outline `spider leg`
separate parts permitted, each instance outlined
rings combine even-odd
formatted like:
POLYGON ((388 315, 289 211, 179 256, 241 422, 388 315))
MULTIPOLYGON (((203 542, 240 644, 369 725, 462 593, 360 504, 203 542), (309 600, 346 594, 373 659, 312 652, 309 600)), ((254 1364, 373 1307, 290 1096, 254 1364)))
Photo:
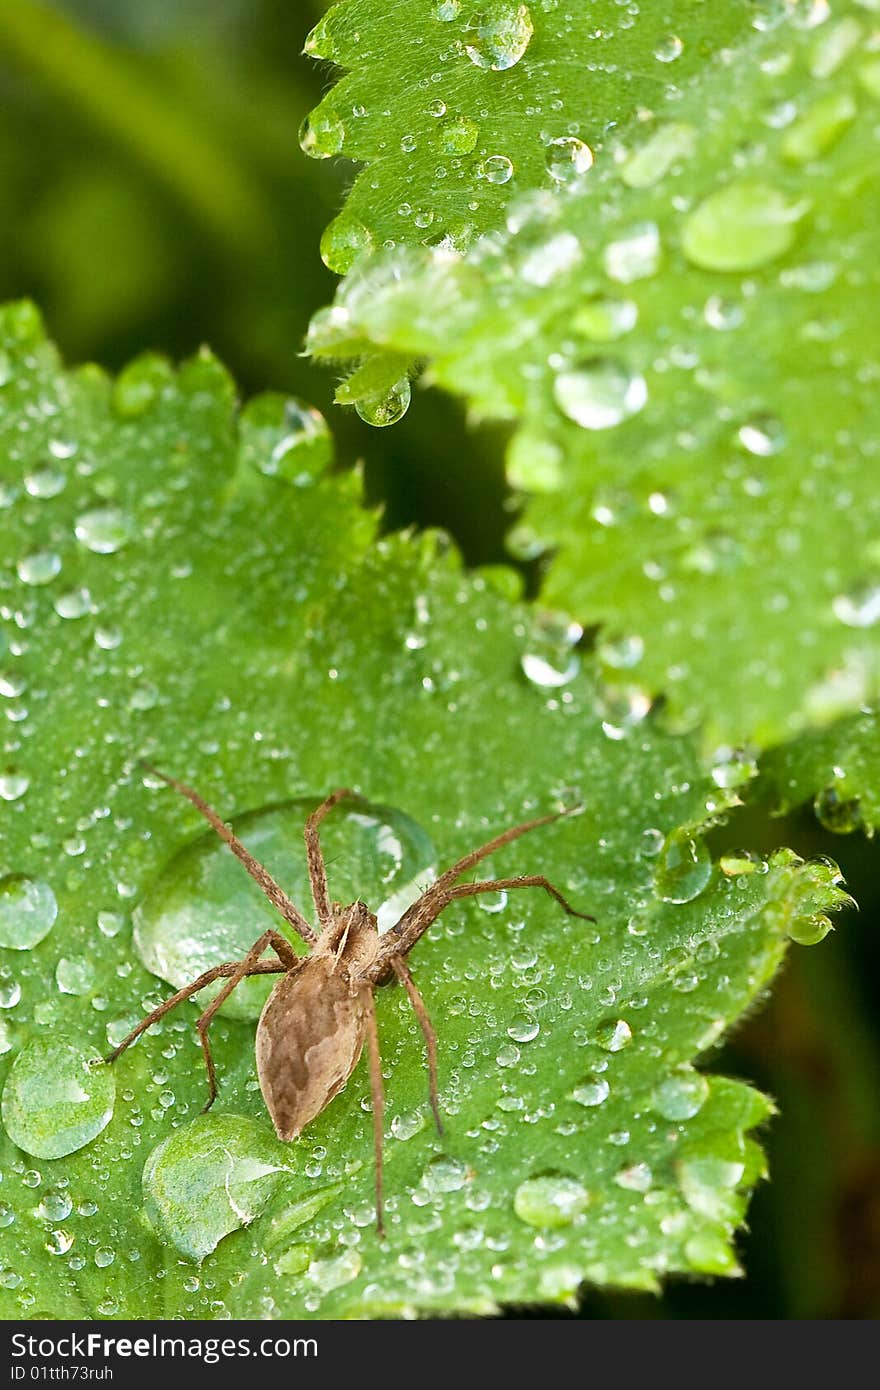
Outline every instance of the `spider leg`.
POLYGON ((386 969, 394 950, 393 945, 396 939, 396 952, 404 956, 450 902, 449 891, 461 875, 500 848, 535 829, 573 813, 573 809, 551 814, 511 827, 463 857, 438 876, 417 901, 408 908, 399 921, 387 934, 388 944, 382 955, 386 969))
POLYGON ((510 878, 482 881, 454 886, 447 894, 449 901, 488 892, 534 887, 542 888, 559 903, 567 913, 588 921, 595 922, 595 918, 574 908, 559 890, 542 875, 525 875, 510 878))
POLYGON ((339 801, 349 797, 356 797, 357 793, 347 788, 340 788, 333 791, 307 819, 304 829, 309 874, 317 916, 322 927, 328 926, 333 916, 324 860, 320 845, 318 828, 329 812, 339 801))
POLYGON ((381 1058, 375 1004, 372 987, 368 985, 364 990, 364 999, 366 1018, 366 1036, 368 1048, 373 1118, 375 1163, 375 1198, 377 1234, 384 1239, 383 1206, 383 1155, 384 1133, 384 1089, 381 1068, 381 1058))
POLYGON ((253 856, 223 821, 216 811, 212 808, 189 786, 163 773, 148 763, 143 761, 144 767, 187 798, 194 805, 231 849, 268 898, 284 918, 305 941, 315 945, 318 938, 314 930, 261 863, 253 856))
POLYGON ((439 1106, 437 1070, 437 1058, 436 1035, 423 999, 404 960, 399 956, 392 956, 390 963, 392 968, 406 990, 424 1036, 426 1045, 429 1079, 429 1091, 430 1101, 438 1133, 442 1135, 443 1129, 439 1106))
POLYGON ((245 977, 253 973, 263 951, 272 945, 281 963, 280 969, 288 972, 299 962, 287 941, 272 929, 268 929, 255 943, 199 1018, 196 1025, 204 1056, 209 1082, 209 1097, 202 1111, 208 1110, 213 1104, 217 1094, 216 1072, 208 1039, 208 1028, 222 1005, 232 992, 245 977))
MULTIPOLYGON (((108 1063, 112 1063, 149 1028, 171 1011, 217 979, 235 976, 240 970, 242 962, 231 962, 218 965, 202 973, 195 981, 179 990, 146 1016, 103 1060, 108 1063)), ((257 961, 245 972, 249 975, 286 972, 291 967, 282 962, 266 961, 257 961)))

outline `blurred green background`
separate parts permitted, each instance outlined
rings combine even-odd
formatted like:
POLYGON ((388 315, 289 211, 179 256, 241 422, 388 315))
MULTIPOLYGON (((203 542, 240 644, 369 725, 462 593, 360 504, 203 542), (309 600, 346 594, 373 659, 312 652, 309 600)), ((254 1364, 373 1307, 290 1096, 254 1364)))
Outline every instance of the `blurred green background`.
MULTIPOLYGON (((302 395, 330 415, 342 468, 364 463, 368 500, 383 507, 386 526, 441 525, 453 534, 471 564, 501 560, 515 502, 504 487, 498 434, 468 431, 455 405, 420 389, 405 420, 392 430, 372 431, 352 413, 332 407, 333 378, 299 355, 310 314, 332 297, 335 280, 318 258, 319 235, 340 204, 352 168, 343 161, 311 162, 299 150, 296 130, 333 75, 300 55, 304 38, 326 5, 314 0, 1 0, 0 16, 0 300, 29 294, 39 302, 69 362, 91 359, 113 370, 147 347, 181 357, 208 342, 228 364, 245 395, 272 388, 302 395)), ((712 1067, 752 1080, 775 1097, 783 1114, 766 1135, 773 1181, 759 1189, 741 1246, 746 1278, 712 1285, 673 1284, 662 1298, 586 1296, 584 1317, 863 1318, 880 1316, 880 879, 876 846, 859 836, 831 836, 807 810, 781 823, 746 808, 715 836, 718 845, 761 848, 787 842, 804 855, 828 854, 839 862, 862 911, 841 917, 837 933, 816 949, 796 949, 769 1005, 743 1025, 712 1067)))

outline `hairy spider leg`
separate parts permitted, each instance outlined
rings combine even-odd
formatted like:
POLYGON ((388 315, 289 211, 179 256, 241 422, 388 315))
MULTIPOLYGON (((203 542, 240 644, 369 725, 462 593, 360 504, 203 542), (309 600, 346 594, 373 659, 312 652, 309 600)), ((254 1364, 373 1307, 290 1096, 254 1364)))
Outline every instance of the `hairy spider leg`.
POLYGON ((436 1035, 423 999, 405 962, 400 956, 392 956, 390 964, 398 979, 406 990, 425 1039, 429 1079, 429 1090, 430 1102, 438 1133, 442 1135, 443 1129, 439 1106, 436 1035))
POLYGON ((368 1051, 373 1118, 375 1175, 375 1206, 377 1222, 377 1234, 384 1239, 383 1202, 384 1091, 377 1020, 373 990, 368 986, 363 990, 366 1021, 366 1036, 368 1051))
POLYGON ((328 886, 325 863, 321 849, 318 830, 321 823, 332 808, 345 798, 357 798, 357 793, 348 788, 337 788, 325 799, 307 819, 304 830, 309 875, 316 912, 322 929, 333 921, 333 913, 328 886))
POLYGON ((319 937, 312 927, 271 876, 268 871, 247 849, 224 822, 216 811, 210 806, 188 785, 166 775, 145 761, 143 766, 188 799, 200 812, 230 848, 282 916, 306 942, 315 945, 319 937))

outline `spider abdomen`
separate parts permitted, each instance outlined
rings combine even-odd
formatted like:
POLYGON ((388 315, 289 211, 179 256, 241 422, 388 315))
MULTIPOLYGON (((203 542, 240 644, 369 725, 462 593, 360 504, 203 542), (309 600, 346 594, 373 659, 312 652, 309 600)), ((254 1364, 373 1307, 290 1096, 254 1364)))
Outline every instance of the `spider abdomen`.
POLYGON ((300 969, 285 975, 274 987, 260 1016, 256 1037, 256 1062, 261 1091, 279 1139, 287 1141, 297 1137, 343 1087, 358 1062, 365 1039, 366 1018, 362 991, 353 993, 346 972, 334 968, 335 962, 328 956, 318 955, 308 958, 300 969))

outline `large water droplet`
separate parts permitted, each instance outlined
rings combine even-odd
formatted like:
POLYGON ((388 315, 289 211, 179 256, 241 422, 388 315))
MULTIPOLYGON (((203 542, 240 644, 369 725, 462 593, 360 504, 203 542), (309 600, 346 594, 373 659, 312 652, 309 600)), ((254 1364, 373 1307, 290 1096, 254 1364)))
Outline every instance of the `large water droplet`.
MULTIPOLYGON (((278 917, 268 900, 219 838, 210 832, 186 847, 169 864, 134 914, 134 942, 146 968, 179 988, 213 965, 241 958, 268 925, 278 926, 278 917)), ((331 811, 321 828, 322 845, 329 868, 332 897, 346 903, 361 898, 377 913, 381 929, 392 925, 433 876, 434 848, 424 830, 403 812, 357 799, 341 803, 331 811)), ((322 798, 304 798, 235 818, 234 830, 306 915, 310 915, 311 893, 302 838, 304 822, 322 798)), ((245 980, 222 1008, 229 1017, 256 1018, 274 981, 270 978, 245 980)))
POLYGON ((134 522, 130 516, 117 507, 110 507, 94 509, 84 513, 77 519, 74 529, 77 539, 90 551, 100 554, 109 554, 118 551, 131 539, 134 533, 134 522))
POLYGON ((545 160, 547 169, 553 179, 558 183, 570 184, 578 181, 593 166, 593 153, 589 146, 578 138, 569 136, 551 140, 547 146, 545 160))
POLYGON ((567 417, 583 428, 596 431, 613 427, 639 412, 645 405, 648 395, 646 382, 642 376, 630 370, 624 363, 613 358, 591 358, 572 369, 559 372, 554 383, 554 396, 560 408, 567 417))
POLYGON ((835 597, 832 603, 833 611, 838 620, 850 628, 869 628, 880 622, 880 583, 873 581, 866 581, 835 597))
POLYGON ((689 1067, 683 1067, 659 1084, 653 1092, 652 1101, 653 1108, 663 1117, 673 1122, 691 1118, 699 1112, 709 1095, 709 1084, 707 1078, 689 1067))
POLYGON ((653 276, 659 268, 661 253, 660 231, 655 223, 648 222, 634 226, 606 246, 603 256, 603 263, 607 276, 621 283, 630 283, 653 276))
POLYGON ((295 399, 268 392, 252 400, 242 413, 240 425, 242 457, 260 472, 268 476, 277 477, 298 486, 307 486, 323 473, 332 461, 333 453, 332 437, 324 417, 318 411, 295 399))
POLYGON ((404 376, 387 390, 366 395, 355 402, 356 412, 364 422, 374 427, 381 428, 396 424, 407 412, 411 399, 411 385, 408 376, 404 376))
POLYGON ((8 768, 0 774, 0 800, 11 802, 19 800, 26 792, 30 784, 30 779, 28 775, 21 772, 14 768, 8 768))
POLYGON ((44 939, 51 929, 57 915, 57 903, 51 887, 44 882, 21 875, 12 874, 0 879, 0 946, 20 950, 29 949, 44 939))
POLYGON ((267 1128, 247 1118, 230 1114, 208 1114, 168 1136, 151 1154, 144 1168, 143 1183, 146 1211, 159 1236, 187 1258, 202 1261, 226 1234, 252 1222, 270 1199, 287 1167, 288 1154, 267 1128))
POLYGON ((441 1153, 431 1159, 423 1172, 421 1182, 423 1189, 432 1194, 436 1194, 457 1191, 463 1188, 468 1179, 467 1165, 460 1160, 441 1153))
POLYGON ((611 1019, 605 1021, 598 1026, 594 1035, 596 1044, 604 1050, 613 1053, 621 1051, 630 1044, 633 1036, 632 1030, 628 1022, 623 1019, 611 1019))
POLYGON ((467 25, 465 50, 472 63, 483 70, 504 71, 516 65, 526 52, 533 33, 533 26, 528 5, 512 3, 509 0, 487 0, 484 9, 467 25))
POLYGON ((685 255, 695 265, 703 269, 732 272, 757 268, 782 256, 794 243, 799 223, 810 208, 809 200, 795 200, 780 190, 756 180, 741 180, 729 184, 706 198, 687 218, 682 233, 682 244, 685 255))
POLYGON ((19 578, 23 583, 33 587, 45 585, 58 575, 62 566, 61 558, 57 553, 49 551, 42 551, 29 554, 18 561, 16 567, 19 578))
POLYGON ((818 793, 814 801, 814 808, 817 818, 824 827, 834 833, 843 834, 852 833, 865 827, 859 798, 855 797, 849 798, 842 796, 839 789, 832 784, 818 793))
POLYGON ((629 155, 621 169, 621 177, 628 186, 634 188, 650 187, 658 183, 677 162, 692 155, 697 144, 697 131, 692 125, 680 122, 671 122, 657 129, 641 148, 629 155))
POLYGON ((307 116, 300 127, 299 136, 300 149, 311 158, 324 159, 339 154, 343 147, 345 136, 345 128, 333 114, 314 111, 307 116))
POLYGON ((522 654, 520 661, 523 672, 530 683, 544 689, 558 688, 569 684, 576 676, 580 668, 580 657, 575 649, 583 634, 583 628, 564 615, 551 612, 544 612, 537 615, 533 622, 527 650, 522 654))
POLYGON ((74 1152, 92 1141, 109 1123, 113 1109, 115 1087, 111 1067, 100 1064, 99 1053, 56 1036, 31 1040, 15 1059, 4 1086, 2 1101, 2 1120, 9 1137, 28 1154, 38 1158, 55 1159, 74 1152))
POLYGON ((484 159, 480 164, 477 172, 479 177, 494 185, 503 185, 510 181, 514 173, 514 164, 507 156, 500 154, 493 154, 484 159))
POLYGON ((610 1093, 610 1084, 603 1076, 589 1075, 572 1091, 572 1099, 584 1107, 591 1108, 601 1105, 608 1097, 610 1093))
POLYGON ((662 853, 657 862, 654 880, 654 892, 663 901, 678 904, 683 904, 692 901, 706 888, 712 876, 712 859, 701 838, 685 829, 678 829, 668 837, 662 853))
POLYGON ((569 1226, 585 1211, 591 1199, 588 1191, 578 1180, 563 1173, 551 1172, 527 1180, 517 1188, 514 1198, 514 1209, 517 1216, 529 1226, 554 1229, 569 1226))
POLYGON ((328 1292, 354 1280, 360 1272, 363 1264, 362 1258, 357 1251, 349 1249, 324 1259, 311 1261, 308 1266, 308 1278, 323 1292, 328 1292))
POLYGON ((441 126, 439 132, 440 147, 443 153, 453 156, 463 156, 472 152, 477 145, 480 129, 478 123, 463 115, 457 115, 446 120, 441 126))

